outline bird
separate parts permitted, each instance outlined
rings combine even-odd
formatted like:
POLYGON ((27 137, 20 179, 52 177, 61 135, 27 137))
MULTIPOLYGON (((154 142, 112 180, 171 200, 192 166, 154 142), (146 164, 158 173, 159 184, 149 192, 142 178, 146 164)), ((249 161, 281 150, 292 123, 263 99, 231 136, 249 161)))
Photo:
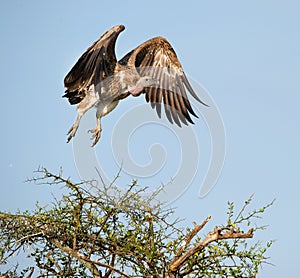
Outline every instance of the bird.
POLYGON ((176 123, 180 128, 182 123, 186 125, 194 123, 190 115, 199 118, 194 111, 187 96, 187 91, 200 103, 207 106, 197 95, 193 89, 186 76, 174 50, 170 43, 164 38, 160 36, 149 39, 129 52, 121 59, 117 60, 115 52, 116 41, 120 33, 125 29, 125 25, 116 25, 107 31, 85 51, 68 73, 64 79, 64 85, 66 89, 63 97, 66 97, 71 105, 77 105, 77 116, 76 120, 69 130, 67 143, 76 135, 82 116, 92 108, 96 108, 96 116, 97 124, 95 128, 88 131, 92 134, 91 140, 93 140, 92 147, 96 145, 100 138, 102 129, 101 126, 101 118, 114 110, 120 101, 130 96, 137 97, 141 95, 145 95, 145 100, 150 103, 152 108, 156 110, 158 117, 161 118, 161 106, 164 106, 165 113, 167 118, 170 123, 176 123))

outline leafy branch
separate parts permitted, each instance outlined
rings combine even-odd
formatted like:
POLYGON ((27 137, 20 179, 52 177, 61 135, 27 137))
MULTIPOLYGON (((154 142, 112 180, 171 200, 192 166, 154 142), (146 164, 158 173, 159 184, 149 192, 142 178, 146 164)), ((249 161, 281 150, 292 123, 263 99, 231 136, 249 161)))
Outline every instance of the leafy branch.
POLYGON ((191 277, 255 277, 263 263, 269 262, 265 254, 271 245, 272 241, 263 244, 259 242, 249 245, 247 240, 254 237, 255 230, 266 227, 253 225, 253 220, 261 218, 266 209, 273 205, 274 201, 256 210, 248 210, 253 196, 248 199, 239 211, 235 213, 234 202, 228 202, 228 218, 225 225, 217 226, 201 238, 199 234, 211 219, 210 215, 199 224, 195 223, 192 229, 178 228, 179 220, 170 220, 174 210, 165 208, 155 201, 156 193, 148 197, 142 197, 148 188, 141 188, 135 180, 126 190, 122 190, 112 183, 108 185, 96 186, 92 181, 86 182, 73 183, 70 178, 64 178, 61 169, 57 175, 50 172, 46 168, 41 168, 36 171, 37 177, 27 180, 38 184, 53 185, 63 184, 67 189, 67 193, 63 195, 61 199, 55 199, 51 206, 41 207, 37 202, 35 210, 16 213, 0 212, 0 263, 5 264, 14 256, 18 256, 22 252, 27 252, 34 260, 34 265, 23 269, 17 276, 18 266, 12 270, 7 270, 5 274, 15 277, 30 277, 37 268, 41 277, 95 277, 99 278, 120 277, 164 277, 168 278, 191 277))

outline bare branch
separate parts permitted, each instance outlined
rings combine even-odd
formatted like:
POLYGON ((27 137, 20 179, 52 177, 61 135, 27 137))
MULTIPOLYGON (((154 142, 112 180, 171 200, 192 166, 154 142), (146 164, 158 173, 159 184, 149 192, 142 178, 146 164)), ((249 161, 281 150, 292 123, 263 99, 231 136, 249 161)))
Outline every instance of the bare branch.
POLYGON ((181 256, 170 264, 169 268, 171 271, 175 271, 179 269, 187 260, 187 259, 193 255, 197 252, 203 250, 206 246, 212 242, 217 241, 222 239, 226 239, 247 238, 252 238, 253 236, 253 231, 252 227, 247 233, 243 233, 235 230, 233 228, 222 234, 222 232, 226 228, 215 227, 214 231, 209 233, 208 234, 202 241, 198 243, 191 249, 186 252, 181 256))
POLYGON ((209 216, 199 225, 195 225, 194 229, 189 233, 186 236, 184 244, 180 247, 172 263, 171 264, 179 257, 180 257, 183 251, 190 243, 193 238, 207 223, 211 218, 211 216, 209 216))

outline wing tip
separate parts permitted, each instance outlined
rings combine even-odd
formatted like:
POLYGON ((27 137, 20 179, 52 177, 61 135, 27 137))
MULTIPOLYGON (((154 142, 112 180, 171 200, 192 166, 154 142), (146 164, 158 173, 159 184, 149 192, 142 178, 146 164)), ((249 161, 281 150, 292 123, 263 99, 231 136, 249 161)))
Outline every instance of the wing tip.
POLYGON ((112 26, 112 30, 114 30, 118 32, 123 32, 121 31, 125 30, 125 25, 121 24, 117 25, 116 24, 113 28, 112 26))

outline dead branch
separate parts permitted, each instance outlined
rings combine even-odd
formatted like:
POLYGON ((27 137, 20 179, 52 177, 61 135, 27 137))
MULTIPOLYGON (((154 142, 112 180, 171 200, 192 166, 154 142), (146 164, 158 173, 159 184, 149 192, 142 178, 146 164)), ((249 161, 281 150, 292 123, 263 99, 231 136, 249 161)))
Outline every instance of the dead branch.
POLYGON ((193 230, 189 233, 186 236, 185 240, 183 244, 179 249, 172 263, 171 264, 177 260, 182 254, 182 253, 189 244, 193 238, 207 223, 211 218, 211 216, 209 216, 199 225, 195 224, 195 226, 193 230))
MULTIPOLYGON (((249 229, 247 233, 243 233, 238 230, 236 230, 233 228, 230 229, 222 227, 215 227, 213 232, 208 233, 208 234, 202 241, 198 243, 192 248, 171 262, 169 269, 174 272, 178 270, 188 259, 190 257, 196 253, 197 252, 203 250, 206 246, 212 242, 224 239, 248 238, 253 238, 253 228, 249 229), (225 229, 226 233, 222 233, 225 229)), ((208 220, 208 218, 200 225, 195 227, 192 231, 187 237, 190 236, 194 236, 194 232, 198 230, 199 232, 199 226, 201 226, 204 222, 204 224, 201 228, 208 222, 210 218, 208 220)))

